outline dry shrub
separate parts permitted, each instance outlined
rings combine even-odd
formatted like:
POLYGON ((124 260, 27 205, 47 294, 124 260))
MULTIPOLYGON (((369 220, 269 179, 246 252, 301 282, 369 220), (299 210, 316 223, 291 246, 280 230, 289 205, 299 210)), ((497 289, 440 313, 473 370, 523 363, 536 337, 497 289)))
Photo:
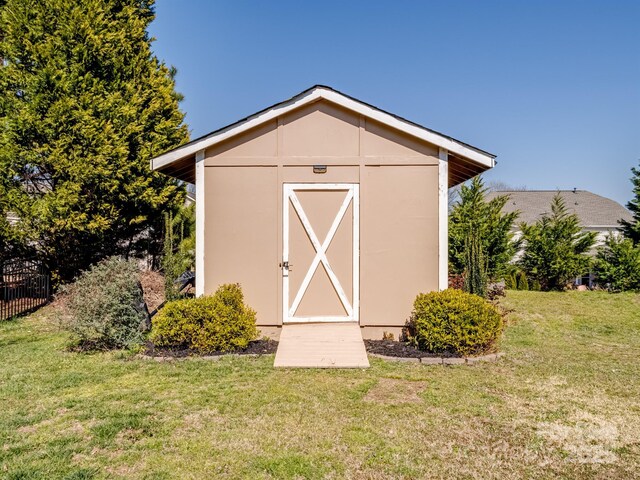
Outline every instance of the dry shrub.
POLYGON ((69 316, 64 324, 65 328, 71 333, 73 346, 85 350, 127 348, 141 343, 148 323, 148 315, 144 300, 137 267, 134 262, 122 260, 116 257, 112 257, 95 265, 81 274, 77 281, 64 289, 64 293, 67 297, 66 304, 69 316))

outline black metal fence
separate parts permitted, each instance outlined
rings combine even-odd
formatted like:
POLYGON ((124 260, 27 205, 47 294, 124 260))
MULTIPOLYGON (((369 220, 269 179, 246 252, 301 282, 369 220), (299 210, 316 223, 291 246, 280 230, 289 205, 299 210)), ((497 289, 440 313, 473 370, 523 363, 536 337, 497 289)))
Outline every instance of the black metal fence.
POLYGON ((50 277, 49 272, 43 264, 37 260, 23 259, 13 259, 0 263, 0 321, 31 312, 43 305, 49 300, 51 294, 50 287, 50 277))

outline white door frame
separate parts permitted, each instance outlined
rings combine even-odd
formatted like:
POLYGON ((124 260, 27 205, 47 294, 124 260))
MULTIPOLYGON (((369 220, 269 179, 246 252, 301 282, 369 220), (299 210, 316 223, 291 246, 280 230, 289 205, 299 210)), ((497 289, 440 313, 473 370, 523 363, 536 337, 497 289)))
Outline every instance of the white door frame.
POLYGON ((283 183, 283 254, 282 261, 283 297, 282 301, 283 315, 283 323, 328 322, 359 322, 359 185, 350 183, 283 183), (353 304, 350 304, 346 295, 326 256, 327 250, 350 204, 353 204, 353 268, 352 272, 353 304), (330 281, 347 313, 347 316, 334 316, 296 317, 295 313, 305 293, 314 274, 321 262, 329 276, 330 281), (325 190, 346 191, 346 196, 330 228, 326 238, 320 243, 295 193, 297 191, 327 191, 325 190), (290 298, 289 283, 289 238, 290 204, 294 208, 301 221, 306 233, 311 241, 316 254, 292 302, 290 298))

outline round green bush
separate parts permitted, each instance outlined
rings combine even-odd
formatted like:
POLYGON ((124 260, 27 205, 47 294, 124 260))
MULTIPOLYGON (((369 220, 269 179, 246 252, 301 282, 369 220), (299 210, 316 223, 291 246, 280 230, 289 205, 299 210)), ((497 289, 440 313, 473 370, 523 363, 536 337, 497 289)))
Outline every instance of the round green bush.
POLYGON ((258 334, 256 323, 256 312, 246 305, 240 285, 236 284, 221 285, 214 295, 178 300, 167 303, 153 320, 150 339, 156 346, 178 348, 187 348, 204 353, 218 351, 225 352, 246 348, 251 340, 257 339, 258 334))
POLYGON ((434 292, 418 295, 415 300, 409 326, 409 332, 410 340, 416 344, 422 350, 434 353, 445 353, 458 354, 463 356, 478 355, 495 351, 503 328, 502 316, 495 306, 481 297, 458 290, 448 289, 441 292, 434 292))

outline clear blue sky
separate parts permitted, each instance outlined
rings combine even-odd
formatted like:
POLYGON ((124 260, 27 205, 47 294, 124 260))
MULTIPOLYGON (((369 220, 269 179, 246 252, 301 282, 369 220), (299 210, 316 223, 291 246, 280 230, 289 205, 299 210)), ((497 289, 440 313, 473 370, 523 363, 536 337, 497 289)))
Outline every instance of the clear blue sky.
POLYGON ((195 1, 159 0, 150 33, 155 37, 154 51, 163 61, 178 68, 177 89, 186 97, 182 105, 193 137, 212 131, 317 84, 326 84, 362 100, 498 155, 498 165, 486 178, 533 189, 587 189, 625 203, 631 198, 630 167, 638 165, 640 157, 640 0, 619 1, 372 1, 195 1))

